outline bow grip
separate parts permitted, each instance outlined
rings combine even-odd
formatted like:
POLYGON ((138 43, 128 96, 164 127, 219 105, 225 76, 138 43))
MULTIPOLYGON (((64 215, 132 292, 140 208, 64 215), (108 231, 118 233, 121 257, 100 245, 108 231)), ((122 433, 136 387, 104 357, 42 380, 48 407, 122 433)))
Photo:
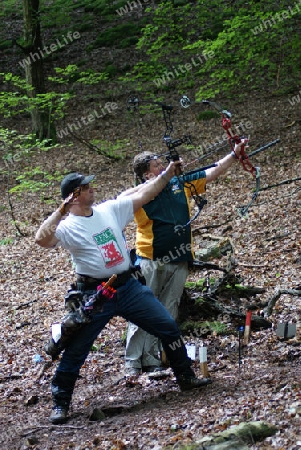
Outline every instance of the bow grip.
MULTIPOLYGON (((170 149, 169 154, 166 155, 166 158, 168 162, 173 161, 173 162, 181 160, 178 152, 174 149, 170 149)), ((175 175, 178 176, 182 174, 182 170, 180 166, 179 165, 176 169, 175 175)))
POLYGON ((179 153, 174 149, 170 149, 169 153, 166 156, 166 158, 168 162, 173 161, 179 161, 180 157, 179 158, 179 153))

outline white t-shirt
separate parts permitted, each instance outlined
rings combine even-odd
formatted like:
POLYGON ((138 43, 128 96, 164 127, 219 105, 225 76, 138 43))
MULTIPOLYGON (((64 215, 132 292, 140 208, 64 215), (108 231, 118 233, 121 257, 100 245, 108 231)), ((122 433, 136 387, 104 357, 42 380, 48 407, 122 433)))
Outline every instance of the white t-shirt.
POLYGON ((61 221, 57 228, 55 235, 61 245, 65 248, 70 251, 75 267, 76 273, 89 276, 96 278, 109 278, 113 273, 118 274, 128 269, 130 265, 130 260, 125 240, 122 233, 124 228, 133 218, 133 203, 131 197, 125 197, 115 200, 110 200, 98 205, 92 207, 93 211, 92 216, 86 217, 69 214, 66 219, 61 221))

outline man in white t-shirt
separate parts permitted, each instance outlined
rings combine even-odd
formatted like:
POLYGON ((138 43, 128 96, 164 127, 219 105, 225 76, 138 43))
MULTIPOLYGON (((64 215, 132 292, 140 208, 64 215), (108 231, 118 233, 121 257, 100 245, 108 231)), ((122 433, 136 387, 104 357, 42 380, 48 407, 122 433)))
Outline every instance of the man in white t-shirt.
POLYGON ((160 339, 181 390, 188 390, 207 385, 212 380, 196 378, 179 330, 174 320, 148 287, 144 286, 132 276, 130 259, 122 231, 133 218, 136 211, 157 196, 174 175, 178 162, 172 162, 161 175, 145 184, 138 191, 117 200, 110 200, 94 206, 94 190, 91 184, 94 175, 85 176, 75 172, 66 176, 61 183, 62 205, 48 218, 43 222, 36 234, 36 243, 45 248, 52 248, 60 244, 71 253, 77 276, 77 288, 87 295, 93 295, 100 284, 106 282, 114 273, 118 276, 112 287, 115 291, 114 297, 104 302, 101 309, 94 311, 88 324, 82 326, 67 344, 52 381, 51 386, 54 405, 50 420, 54 424, 65 423, 68 419, 68 411, 76 380, 95 339, 113 316, 120 315, 160 339), (67 218, 61 220, 68 213, 67 218))

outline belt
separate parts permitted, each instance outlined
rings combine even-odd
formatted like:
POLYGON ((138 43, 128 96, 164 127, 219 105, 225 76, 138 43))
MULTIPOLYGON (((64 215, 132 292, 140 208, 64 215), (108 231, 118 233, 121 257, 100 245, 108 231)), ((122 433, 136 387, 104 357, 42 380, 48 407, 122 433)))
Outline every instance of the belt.
MULTIPOLYGON (((78 274, 77 275, 77 283, 83 283, 84 285, 84 289, 95 289, 100 285, 107 282, 110 278, 102 278, 100 279, 91 277, 86 275, 78 274)), ((112 288, 117 288, 123 286, 131 277, 132 273, 132 269, 131 268, 126 271, 122 272, 122 273, 117 275, 117 279, 112 283, 112 288)))

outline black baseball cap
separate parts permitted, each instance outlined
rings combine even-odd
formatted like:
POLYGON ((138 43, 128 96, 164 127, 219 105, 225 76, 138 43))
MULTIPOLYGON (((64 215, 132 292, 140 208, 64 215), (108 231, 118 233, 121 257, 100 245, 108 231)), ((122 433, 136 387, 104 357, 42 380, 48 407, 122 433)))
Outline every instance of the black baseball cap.
POLYGON ((71 173, 69 174, 62 180, 61 185, 61 195, 63 199, 65 199, 77 188, 82 185, 85 185, 91 182, 95 177, 95 175, 93 175, 85 176, 81 174, 76 172, 77 173, 71 173))

